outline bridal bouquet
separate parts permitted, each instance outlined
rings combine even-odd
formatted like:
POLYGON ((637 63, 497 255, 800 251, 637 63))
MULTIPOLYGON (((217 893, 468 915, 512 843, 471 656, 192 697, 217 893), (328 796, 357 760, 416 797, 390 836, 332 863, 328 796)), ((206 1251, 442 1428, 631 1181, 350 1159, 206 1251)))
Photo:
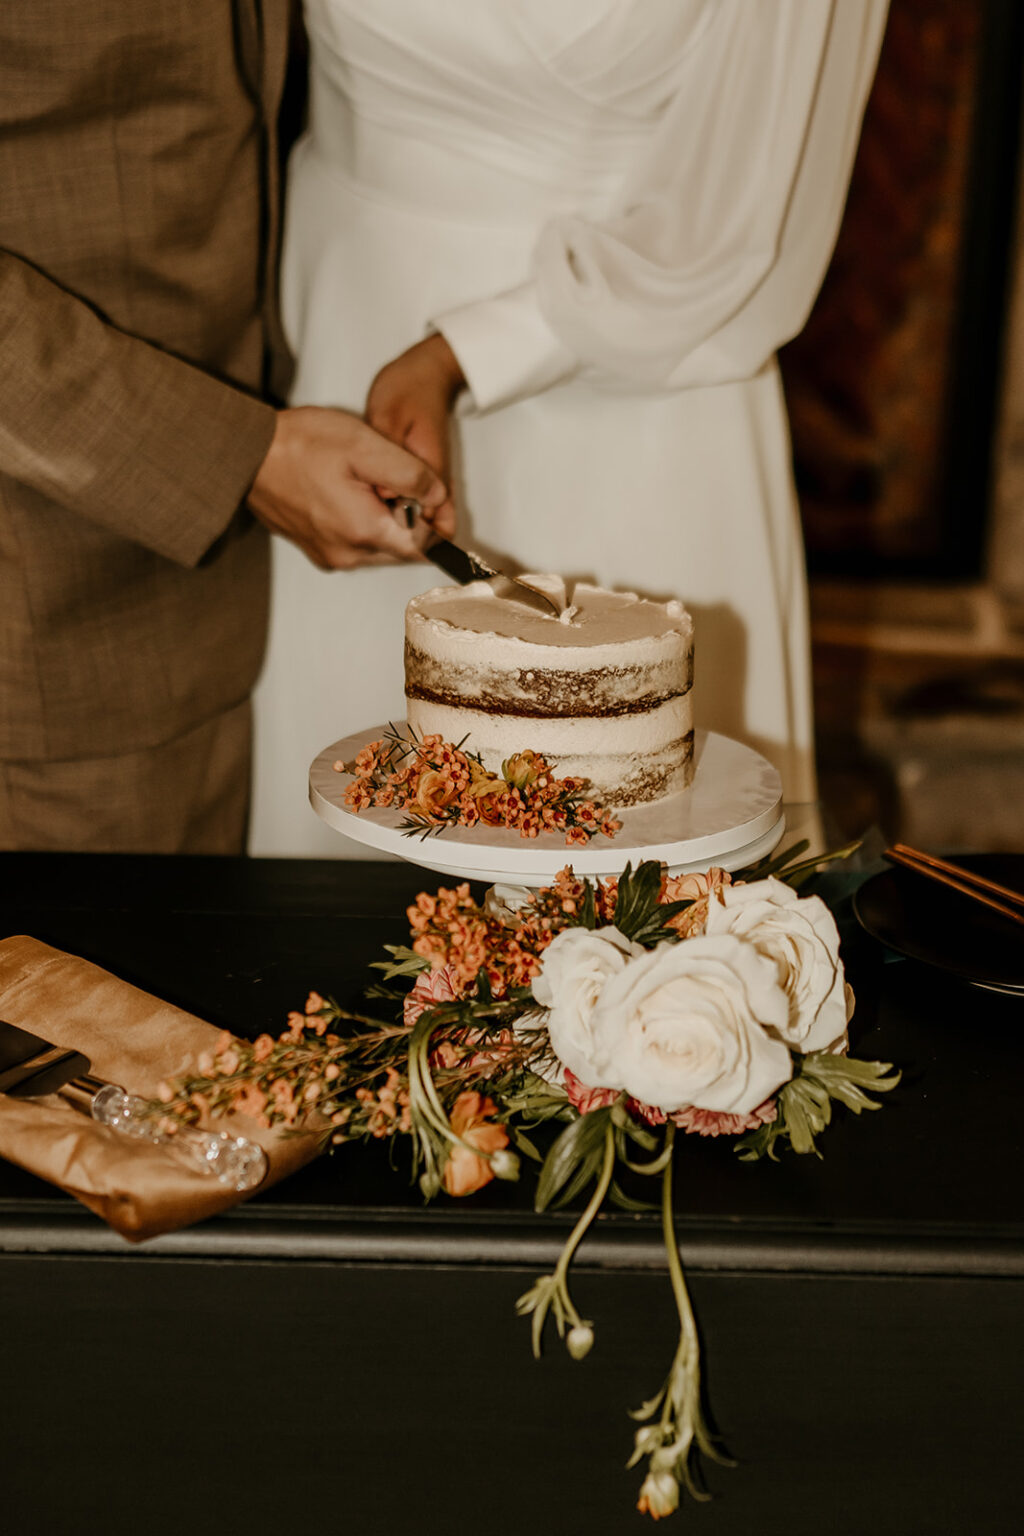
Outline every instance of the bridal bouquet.
POLYGON ((555 1267, 520 1297, 517 1310, 530 1318, 534 1353, 539 1355, 549 1321, 575 1360, 585 1356, 594 1343, 594 1326, 574 1304, 570 1283, 572 1257, 605 1202, 641 1209, 627 1185, 657 1184, 668 1271, 679 1320, 678 1344, 662 1385, 633 1415, 638 1424, 630 1466, 647 1461, 637 1507, 657 1519, 677 1509, 682 1488, 703 1499, 700 1457, 726 1460, 707 1426, 701 1399, 699 1341, 674 1231, 672 1171, 689 1135, 729 1138, 740 1158, 775 1157, 780 1146, 811 1153, 837 1102, 858 1114, 899 1080, 890 1066, 847 1055, 847 1026, 854 1002, 839 958, 836 926, 822 899, 798 893, 815 862, 792 863, 799 849, 735 878, 719 869, 669 878, 655 862, 596 883, 577 878, 569 867, 540 892, 494 887, 478 902, 467 885, 420 894, 408 910, 411 944, 392 948, 367 996, 392 1006, 389 1020, 353 1012, 314 991, 278 1040, 266 1034, 251 1043, 226 1035, 187 1077, 164 1084, 151 1111, 172 1124, 236 1110, 300 1130, 312 1117, 326 1146, 364 1137, 403 1139, 424 1195, 469 1195, 492 1179, 517 1179, 523 1158, 537 1167, 536 1206, 540 1211, 586 1200, 555 1267))

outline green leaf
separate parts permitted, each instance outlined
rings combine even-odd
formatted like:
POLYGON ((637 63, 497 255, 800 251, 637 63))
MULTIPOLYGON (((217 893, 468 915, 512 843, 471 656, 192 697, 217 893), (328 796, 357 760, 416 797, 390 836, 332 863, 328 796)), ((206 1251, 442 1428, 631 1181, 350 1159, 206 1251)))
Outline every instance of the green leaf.
POLYGON ((399 825, 398 830, 406 838, 419 837, 422 842, 430 837, 439 835, 444 829, 445 823, 433 823, 416 817, 410 812, 399 825))
POLYGON ((802 1075, 813 1078, 828 1085, 846 1081, 872 1087, 873 1091, 888 1091, 897 1085, 901 1075, 890 1063, 874 1061, 823 1051, 810 1053, 802 1059, 802 1075))
POLYGON ((647 1400, 638 1408, 634 1410, 627 1410, 630 1417, 638 1421, 650 1418, 659 1410, 665 1397, 668 1383, 665 1384, 655 1397, 647 1400))
POLYGON ((502 1095, 502 1107, 506 1119, 515 1114, 522 1115, 529 1125, 538 1125, 554 1117, 564 1116, 569 1109, 567 1097, 563 1092, 554 1090, 542 1079, 528 1072, 525 1077, 526 1086, 518 1092, 510 1092, 502 1095))
POLYGON ((616 903, 613 915, 613 923, 628 937, 632 937, 632 930, 636 915, 645 912, 650 900, 652 886, 655 891, 660 887, 661 867, 650 860, 640 863, 635 874, 629 861, 618 881, 616 903))
POLYGON ((738 882, 751 882, 766 878, 770 875, 777 875, 795 858, 806 851, 810 844, 808 839, 802 839, 780 853, 767 855, 754 863, 734 873, 733 879, 738 882))
POLYGON ((778 1120, 769 1124, 762 1125, 755 1131, 746 1134, 734 1144, 734 1150, 740 1161, 748 1162, 758 1161, 765 1156, 774 1161, 778 1160, 774 1149, 775 1143, 784 1132, 783 1127, 778 1120))
POLYGON ((803 839, 780 854, 767 856, 754 864, 736 872, 733 877, 736 882, 752 882, 774 875, 795 889, 800 889, 818 869, 830 863, 850 857, 861 845, 862 839, 854 840, 837 849, 817 854, 805 859, 798 859, 810 845, 808 839, 803 839))
POLYGON ((537 1306, 533 1315, 531 1330, 531 1345, 534 1358, 540 1359, 542 1352, 543 1331, 550 1300, 546 1299, 543 1303, 537 1306))
POLYGON ((777 1093, 777 1120, 744 1137, 735 1144, 736 1155, 743 1161, 754 1161, 766 1155, 775 1160, 775 1143, 782 1137, 787 1137, 795 1153, 819 1155, 815 1139, 831 1123, 833 1102, 840 1102, 857 1114, 882 1107, 869 1094, 890 1091, 900 1082, 900 1073, 889 1064, 819 1051, 794 1058, 794 1076, 777 1093))
POLYGON ((609 1187, 609 1197, 615 1206, 628 1212, 637 1213, 655 1211, 659 1209, 658 1203, 638 1199, 626 1194, 617 1181, 613 1180, 609 1187))
POLYGON ((430 969, 430 961, 415 953, 411 948, 401 945, 384 945, 385 950, 393 957, 390 961, 378 961, 370 962, 370 968, 381 970, 387 980, 402 976, 411 976, 430 969))
POLYGON ((681 936, 673 929, 667 926, 669 919, 692 905, 691 901, 657 904, 649 919, 637 930, 633 941, 648 949, 652 949, 659 944, 664 943, 674 944, 680 941, 681 936))
POLYGON ((642 861, 634 874, 629 863, 619 880, 613 924, 628 938, 649 948, 661 941, 675 941, 678 936, 665 926, 668 920, 691 904, 686 902, 660 904, 658 898, 662 883, 662 867, 660 861, 642 861))
POLYGON ((584 927, 589 930, 594 930, 597 926, 597 917, 595 893, 594 886, 588 881, 584 881, 585 888, 583 900, 579 911, 576 916, 574 925, 584 927))
POLYGON ((602 1147, 610 1115, 609 1108, 602 1108, 574 1119, 558 1137, 550 1149, 540 1172, 535 1199, 535 1209, 540 1212, 547 1208, 572 1177, 579 1163, 596 1149, 602 1147))
POLYGON ((818 871, 829 864, 849 857, 861 847, 863 840, 857 839, 837 849, 804 860, 785 869, 780 877, 795 890, 799 890, 811 880, 818 871))
POLYGON ((561 1209, 568 1205, 592 1182, 598 1178, 603 1162, 603 1146, 599 1145, 587 1153, 577 1165, 572 1175, 557 1196, 551 1202, 548 1208, 554 1210, 561 1209))
POLYGON ((620 1140, 617 1151, 620 1162, 631 1171, 639 1175, 647 1177, 661 1174, 672 1157, 672 1143, 667 1139, 657 1156, 645 1163, 641 1163, 633 1160, 628 1156, 620 1134, 620 1140))
POLYGON ((659 1138, 652 1130, 635 1119, 627 1108, 624 1095, 610 1106, 613 1125, 632 1140, 645 1151, 653 1152, 659 1147, 659 1138))
POLYGON ((543 1162, 543 1156, 534 1144, 519 1127, 513 1127, 513 1138, 517 1149, 532 1160, 539 1163, 543 1162))
POLYGON ((547 1275, 539 1278, 529 1292, 525 1293, 519 1297, 516 1303, 517 1314, 521 1316, 532 1315, 531 1338, 534 1357, 541 1358, 543 1332, 547 1314, 552 1302, 557 1300, 557 1282, 555 1276, 547 1275))
MULTIPOLYGON (((796 1085, 799 1079, 785 1085, 779 1095, 779 1113, 784 1122, 794 1152, 804 1154, 816 1151, 814 1136, 816 1127, 812 1120, 813 1111, 796 1085)), ((822 1129, 819 1123, 816 1129, 822 1129)))

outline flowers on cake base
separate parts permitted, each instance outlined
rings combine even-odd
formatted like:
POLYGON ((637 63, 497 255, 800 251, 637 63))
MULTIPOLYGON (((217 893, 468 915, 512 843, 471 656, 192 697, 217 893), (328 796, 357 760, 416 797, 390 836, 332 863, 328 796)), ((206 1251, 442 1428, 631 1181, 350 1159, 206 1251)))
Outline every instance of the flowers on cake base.
POLYGON ((420 741, 391 727, 384 737, 363 747, 352 763, 336 762, 333 769, 355 775, 344 791, 344 805, 357 812, 373 807, 401 810, 407 814, 399 829, 407 835, 431 836, 455 825, 470 827, 481 825, 517 830, 522 838, 534 838, 545 832, 562 832, 566 846, 585 844, 598 832, 613 838, 622 825, 607 809, 586 797, 587 779, 557 776, 543 757, 532 751, 524 750, 502 762, 500 776, 487 771, 480 757, 431 734, 420 741))
POLYGON ((605 1202, 640 1210, 636 1194, 654 1180, 680 1336, 660 1391, 638 1409, 631 1466, 647 1460, 637 1508, 658 1519, 677 1508, 682 1490, 704 1499, 700 1458, 728 1461, 708 1428, 702 1401, 699 1341, 673 1219, 673 1172, 688 1134, 730 1138, 741 1159, 775 1156, 780 1143, 811 1153, 837 1102, 858 1114, 899 1081, 890 1065, 849 1057, 846 1032, 854 1000, 845 982, 834 921, 823 901, 795 890, 817 860, 800 864, 783 854, 734 879, 720 870, 671 878, 654 862, 597 883, 580 879, 568 868, 540 892, 492 888, 479 902, 467 885, 420 894, 408 910, 412 944, 393 948, 368 996, 392 1003, 393 1022, 346 1010, 314 992, 277 1042, 265 1035, 250 1043, 226 1035, 194 1073, 164 1086, 152 1113, 185 1120, 240 1109, 270 1124, 314 1128, 327 1146, 358 1138, 406 1138, 424 1196, 471 1194, 493 1179, 515 1180, 523 1157, 538 1165, 535 1206, 542 1211, 586 1200, 556 1264, 520 1297, 517 1311, 530 1319, 534 1354, 539 1355, 548 1321, 576 1360, 594 1345, 594 1324, 577 1310, 569 1283, 573 1257, 605 1202))

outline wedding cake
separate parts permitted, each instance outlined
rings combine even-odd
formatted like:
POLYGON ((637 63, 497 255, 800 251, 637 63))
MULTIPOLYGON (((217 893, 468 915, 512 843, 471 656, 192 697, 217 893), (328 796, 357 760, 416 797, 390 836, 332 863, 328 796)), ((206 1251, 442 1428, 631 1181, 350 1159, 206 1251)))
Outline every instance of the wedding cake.
POLYGON ((504 760, 527 748, 544 756, 558 775, 588 778, 594 798, 619 809, 659 798, 688 786, 693 774, 693 627, 690 615, 679 602, 659 603, 580 582, 569 595, 560 577, 533 574, 523 579, 553 597, 560 613, 542 611, 488 582, 432 589, 409 602, 406 612, 405 677, 408 722, 418 737, 434 734, 480 755, 487 768, 498 773, 504 760))

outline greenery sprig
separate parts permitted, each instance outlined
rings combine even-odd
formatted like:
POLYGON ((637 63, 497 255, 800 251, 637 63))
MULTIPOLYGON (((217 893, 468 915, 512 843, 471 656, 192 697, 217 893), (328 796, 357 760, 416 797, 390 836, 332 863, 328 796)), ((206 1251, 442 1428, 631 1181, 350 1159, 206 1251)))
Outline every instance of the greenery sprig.
POLYGON ((734 1146, 742 1161, 755 1161, 766 1155, 777 1162, 777 1144, 787 1139, 795 1153, 820 1155, 815 1140, 831 1122, 833 1102, 841 1103, 856 1114, 882 1107, 869 1093, 888 1093, 898 1085, 902 1075, 890 1064, 820 1051, 793 1058, 793 1077, 778 1090, 776 1119, 743 1137, 734 1146))

